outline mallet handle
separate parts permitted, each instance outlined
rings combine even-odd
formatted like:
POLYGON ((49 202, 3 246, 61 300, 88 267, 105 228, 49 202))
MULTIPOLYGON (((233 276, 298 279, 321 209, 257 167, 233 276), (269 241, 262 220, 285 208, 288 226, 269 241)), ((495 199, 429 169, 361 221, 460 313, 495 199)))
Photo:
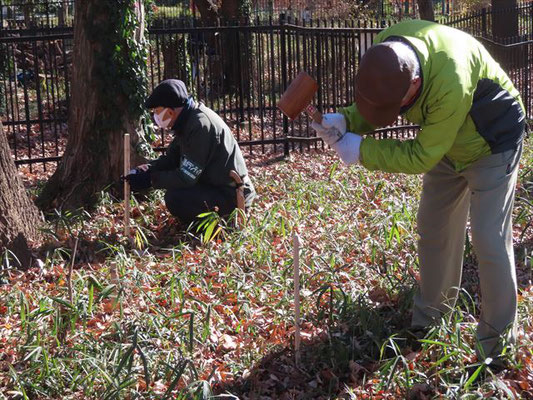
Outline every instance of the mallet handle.
POLYGON ((317 110, 317 108, 312 105, 308 105, 306 109, 307 114, 311 117, 313 121, 319 124, 323 123, 322 122, 322 113, 317 110))

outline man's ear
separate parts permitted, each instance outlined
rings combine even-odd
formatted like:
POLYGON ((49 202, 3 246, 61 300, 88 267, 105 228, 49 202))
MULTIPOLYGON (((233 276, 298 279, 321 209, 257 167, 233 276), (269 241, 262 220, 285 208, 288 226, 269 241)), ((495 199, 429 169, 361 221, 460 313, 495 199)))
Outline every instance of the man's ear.
POLYGON ((162 116, 162 120, 173 119, 174 119, 175 109, 171 108, 165 108, 162 116))
POLYGON ((171 124, 173 125, 181 112, 183 109, 183 107, 180 107, 176 108, 168 109, 172 111, 171 124))

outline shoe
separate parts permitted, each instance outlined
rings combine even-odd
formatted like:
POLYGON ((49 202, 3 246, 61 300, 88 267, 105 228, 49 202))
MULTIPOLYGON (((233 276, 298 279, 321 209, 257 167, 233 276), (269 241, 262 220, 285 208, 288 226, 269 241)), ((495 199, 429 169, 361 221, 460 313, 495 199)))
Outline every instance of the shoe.
POLYGON ((412 327, 405 330, 406 342, 406 346, 409 346, 414 352, 420 351, 423 343, 419 341, 425 338, 430 329, 429 327, 412 327))
POLYGON ((484 361, 478 362, 467 367, 466 368, 467 373, 469 378, 474 374, 478 374, 474 381, 484 381, 492 376, 512 368, 508 360, 498 356, 495 360, 488 358, 484 361), (484 365, 483 368, 479 369, 481 365, 484 365))
POLYGON ((507 370, 512 369, 512 366, 510 361, 505 357, 500 356, 491 360, 487 365, 490 370, 495 374, 497 374, 503 371, 507 370))

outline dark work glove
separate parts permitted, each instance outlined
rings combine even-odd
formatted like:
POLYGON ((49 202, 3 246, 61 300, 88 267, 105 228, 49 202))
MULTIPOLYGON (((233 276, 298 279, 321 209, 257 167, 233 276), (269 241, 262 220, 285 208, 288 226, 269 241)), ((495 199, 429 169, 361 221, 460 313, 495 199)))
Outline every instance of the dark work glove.
POLYGON ((121 179, 126 180, 129 182, 131 190, 135 192, 143 191, 152 187, 151 179, 151 175, 150 171, 141 171, 137 169, 130 171, 130 173, 121 179))

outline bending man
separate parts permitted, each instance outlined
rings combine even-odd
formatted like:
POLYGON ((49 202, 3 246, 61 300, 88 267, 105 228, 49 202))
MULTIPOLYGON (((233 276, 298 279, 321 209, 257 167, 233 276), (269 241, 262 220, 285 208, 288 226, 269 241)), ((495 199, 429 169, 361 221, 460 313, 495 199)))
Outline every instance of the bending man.
POLYGON ((472 240, 478 261, 482 299, 480 320, 477 328, 478 354, 481 358, 499 356, 505 339, 514 342, 517 305, 517 289, 512 237, 512 213, 515 185, 525 129, 525 111, 518 92, 508 77, 480 43, 464 32, 431 22, 416 20, 399 23, 381 32, 373 45, 363 56, 356 78, 355 104, 336 114, 325 114, 323 125, 313 124, 318 136, 335 149, 346 164, 360 163, 368 169, 413 174, 423 173, 423 187, 418 214, 420 277, 420 287, 415 299, 412 320, 412 328, 427 328, 455 305, 460 285, 467 219, 470 214, 472 240), (395 123, 400 115, 422 128, 413 140, 378 140, 358 135, 395 123))

